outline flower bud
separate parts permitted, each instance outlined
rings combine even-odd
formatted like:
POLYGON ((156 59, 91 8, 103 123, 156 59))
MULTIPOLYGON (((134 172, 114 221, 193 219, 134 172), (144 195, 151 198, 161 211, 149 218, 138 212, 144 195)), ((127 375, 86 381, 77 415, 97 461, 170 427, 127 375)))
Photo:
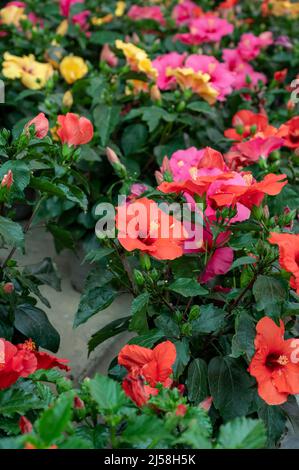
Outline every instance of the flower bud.
POLYGON ((62 103, 64 104, 62 105, 68 108, 71 108, 73 104, 73 96, 71 91, 69 90, 67 91, 66 91, 63 97, 62 103))
POLYGON ((25 416, 21 416, 19 420, 19 427, 22 434, 26 434, 31 433, 31 432, 33 428, 32 424, 25 416))
POLYGON ((82 400, 77 396, 75 396, 74 401, 74 408, 77 409, 83 409, 85 408, 85 404, 84 404, 83 400, 82 400))
POLYGON ((139 287, 141 287, 143 286, 145 281, 142 272, 136 269, 134 269, 134 279, 136 283, 139 287))
POLYGON ((156 84, 151 87, 150 93, 151 99, 154 101, 160 101, 161 99, 161 94, 159 89, 156 84))
POLYGON ((3 287, 3 290, 5 294, 10 294, 14 291, 14 287, 13 283, 9 282, 7 283, 5 283, 3 287))
POLYGON ((14 181, 13 176, 13 174, 11 170, 9 170, 7 174, 4 175, 1 183, 1 187, 6 187, 8 190, 11 187, 14 181))
POLYGON ((141 253, 140 256, 140 262, 141 266, 144 270, 149 271, 151 268, 151 260, 149 255, 145 253, 141 253))
POLYGON ((179 416, 184 417, 187 412, 188 408, 187 405, 183 404, 179 404, 177 407, 176 412, 176 416, 179 416))

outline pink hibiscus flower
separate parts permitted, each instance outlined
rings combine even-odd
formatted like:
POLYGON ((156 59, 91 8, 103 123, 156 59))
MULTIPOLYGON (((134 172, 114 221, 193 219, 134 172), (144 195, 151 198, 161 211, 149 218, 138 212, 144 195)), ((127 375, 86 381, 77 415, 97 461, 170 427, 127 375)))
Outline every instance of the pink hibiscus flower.
POLYGON ((136 21, 137 20, 148 19, 153 20, 163 25, 163 27, 166 23, 166 22, 164 18, 160 7, 158 6, 144 6, 144 7, 136 5, 132 5, 127 15, 131 19, 136 21))
POLYGON ((171 89, 176 86, 176 81, 175 77, 168 77, 166 73, 168 68, 174 69, 177 68, 182 67, 186 56, 185 54, 180 54, 176 52, 170 52, 170 53, 159 56, 152 62, 153 67, 158 71, 158 76, 157 83, 158 87, 162 90, 167 90, 171 89))
POLYGON ((192 68, 195 72, 200 71, 209 74, 211 78, 210 83, 214 89, 218 91, 219 95, 217 96, 217 100, 221 101, 225 100, 226 96, 232 93, 235 80, 234 74, 229 70, 225 64, 219 62, 215 57, 206 55, 200 55, 194 54, 189 56, 186 62, 185 66, 192 68))

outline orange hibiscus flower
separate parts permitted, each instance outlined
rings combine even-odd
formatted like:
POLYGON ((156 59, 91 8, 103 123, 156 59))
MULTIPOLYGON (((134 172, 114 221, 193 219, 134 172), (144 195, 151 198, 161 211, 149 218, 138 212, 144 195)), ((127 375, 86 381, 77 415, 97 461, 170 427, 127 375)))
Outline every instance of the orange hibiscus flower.
POLYGON ((249 366, 249 373, 258 381, 258 393, 265 402, 270 405, 278 405, 286 402, 289 395, 299 393, 299 357, 297 357, 298 352, 299 340, 295 339, 284 340, 284 324, 280 319, 280 327, 277 326, 272 319, 265 317, 258 322, 256 327, 257 335, 255 339, 255 347, 256 351, 249 366))
POLYGON ((285 139, 285 146, 291 148, 295 148, 299 147, 299 116, 297 116, 288 121, 279 128, 277 136, 285 139))
POLYGON ((140 407, 147 402, 151 395, 155 395, 159 392, 156 386, 159 382, 165 387, 170 387, 172 383, 172 379, 170 377, 172 373, 172 367, 176 359, 176 349, 173 343, 168 340, 156 346, 153 350, 136 345, 126 345, 120 352, 118 356, 118 363, 123 366, 129 371, 123 382, 123 388, 126 394, 140 407))
POLYGON ((288 272, 292 274, 290 282, 291 287, 296 290, 297 294, 299 294, 299 234, 278 233, 272 232, 269 239, 269 243, 278 245, 279 249, 279 258, 280 266, 288 272))
POLYGON ((162 211, 158 206, 155 201, 145 198, 141 198, 132 203, 117 207, 116 225, 118 230, 118 238, 120 243, 127 251, 140 250, 160 260, 165 259, 171 260, 179 257, 183 255, 183 243, 187 238, 187 233, 181 223, 173 217, 162 211))
POLYGON ((241 110, 234 115, 232 122, 233 128, 228 129, 224 132, 224 136, 235 141, 242 141, 245 139, 255 136, 261 136, 266 137, 274 135, 277 133, 277 129, 274 127, 269 125, 267 116, 260 113, 256 114, 251 111, 247 110, 241 110))

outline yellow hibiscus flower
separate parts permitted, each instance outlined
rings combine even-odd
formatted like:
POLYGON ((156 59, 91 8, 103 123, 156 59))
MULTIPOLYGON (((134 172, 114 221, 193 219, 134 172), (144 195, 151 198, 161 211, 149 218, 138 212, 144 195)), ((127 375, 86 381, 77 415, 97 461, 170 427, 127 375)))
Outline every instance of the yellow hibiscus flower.
POLYGON ((126 4, 125 1, 118 1, 116 4, 115 15, 116 17, 120 17, 123 16, 126 8, 126 4))
POLYGON ((118 49, 122 50, 132 71, 145 73, 148 77, 152 79, 156 79, 158 75, 157 70, 153 66, 151 61, 145 51, 139 48, 131 43, 126 43, 120 40, 116 40, 115 44, 118 49))
POLYGON ((175 77, 178 84, 183 90, 187 89, 191 89, 192 91, 200 96, 211 105, 215 103, 217 99, 218 94, 217 90, 213 88, 209 82, 211 78, 209 74, 200 72, 196 72, 190 68, 178 68, 174 69, 168 68, 166 72, 167 76, 171 77, 175 77))
POLYGON ((60 72, 63 77, 68 84, 72 84, 78 80, 84 77, 88 72, 88 68, 85 62, 81 57, 77 56, 67 56, 60 62, 60 72))
POLYGON ((15 5, 11 5, 5 7, 0 10, 0 23, 7 25, 13 25, 17 27, 21 26, 20 25, 21 20, 25 20, 28 17, 24 14, 25 8, 16 6, 15 5))
POLYGON ((54 71, 51 64, 41 63, 36 61, 34 55, 20 57, 9 54, 7 51, 4 55, 4 59, 2 72, 5 77, 12 80, 16 79, 20 79, 20 80, 24 86, 30 89, 37 90, 43 88, 48 80, 52 77, 54 71))

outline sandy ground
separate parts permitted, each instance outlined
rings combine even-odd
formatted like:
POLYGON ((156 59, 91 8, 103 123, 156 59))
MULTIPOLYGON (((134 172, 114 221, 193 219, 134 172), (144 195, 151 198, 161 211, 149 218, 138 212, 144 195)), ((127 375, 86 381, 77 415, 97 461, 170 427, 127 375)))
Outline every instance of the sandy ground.
POLYGON ((131 299, 129 295, 123 295, 113 303, 110 307, 94 316, 85 324, 73 330, 73 322, 80 298, 80 294, 73 289, 70 279, 75 259, 72 253, 65 251, 58 255, 56 254, 51 235, 38 227, 33 227, 26 236, 26 255, 17 252, 15 256, 21 266, 24 266, 37 263, 46 257, 51 257, 56 264, 62 280, 62 291, 58 292, 47 286, 41 287, 41 292, 49 301, 52 309, 48 309, 43 305, 39 305, 47 314, 51 322, 59 332, 61 336, 61 343, 57 356, 70 359, 73 377, 77 379, 86 376, 91 376, 96 372, 105 373, 111 361, 117 354, 120 349, 132 335, 128 334, 121 334, 107 341, 101 345, 87 359, 87 342, 91 335, 115 319, 128 315, 130 308, 131 299))

